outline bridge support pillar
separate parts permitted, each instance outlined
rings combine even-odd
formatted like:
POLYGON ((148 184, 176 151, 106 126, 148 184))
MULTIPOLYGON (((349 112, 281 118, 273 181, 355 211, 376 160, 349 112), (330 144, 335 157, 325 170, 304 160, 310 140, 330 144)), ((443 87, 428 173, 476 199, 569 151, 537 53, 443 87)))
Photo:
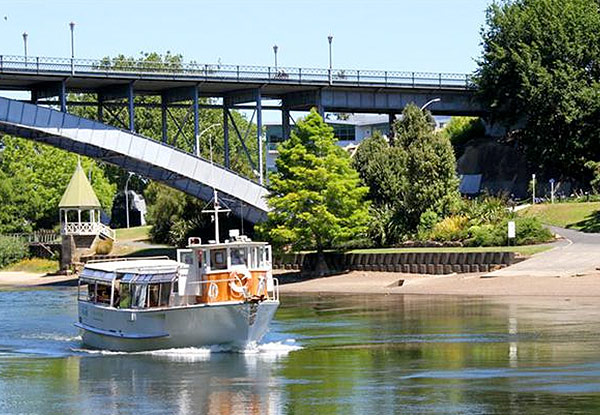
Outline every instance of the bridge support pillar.
POLYGON ((60 83, 59 99, 60 103, 60 107, 62 112, 67 112, 66 86, 65 82, 63 79, 60 83))
POLYGON ((396 120, 396 114, 394 113, 390 113, 388 114, 389 118, 389 131, 388 138, 391 139, 394 137, 394 124, 396 120))
POLYGON ((223 122, 224 144, 224 163, 226 168, 230 168, 230 161, 229 140, 229 119, 228 121, 229 116, 228 111, 229 113, 229 103, 226 97, 223 100, 223 122))
POLYGON ((282 109, 282 137, 284 141, 290 138, 291 129, 290 124, 290 109, 284 106, 282 109))
POLYGON ((128 83, 127 98, 128 102, 129 122, 129 129, 131 132, 135 132, 134 117, 134 93, 133 82, 128 83))
POLYGON ((162 141, 163 143, 167 143, 168 139, 167 120, 167 102, 166 98, 163 93, 161 96, 161 117, 162 137, 162 141))
POLYGON ((199 106, 198 87, 193 88, 192 94, 193 116, 194 140, 195 138, 194 147, 195 155, 200 157, 199 126, 199 106))
POLYGON ((98 103, 97 108, 97 119, 101 122, 103 122, 104 116, 103 102, 102 98, 98 93, 98 97, 97 99, 98 103))
POLYGON ((316 99, 317 97, 317 111, 319 115, 323 118, 324 118, 324 107, 323 103, 322 94, 320 90, 317 94, 316 99))
POLYGON ((262 99, 261 90, 257 88, 256 95, 256 101, 257 123, 258 159, 258 164, 259 182, 262 186, 264 180, 263 173, 263 148, 262 125, 262 99))

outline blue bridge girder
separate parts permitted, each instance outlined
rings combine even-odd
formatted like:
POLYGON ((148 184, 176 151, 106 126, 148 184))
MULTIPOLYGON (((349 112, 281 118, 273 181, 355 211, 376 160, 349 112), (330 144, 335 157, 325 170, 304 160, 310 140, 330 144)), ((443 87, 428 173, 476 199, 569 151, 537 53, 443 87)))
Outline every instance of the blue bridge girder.
POLYGON ((213 197, 213 187, 227 200, 228 207, 237 215, 252 223, 256 223, 264 220, 269 209, 264 198, 268 193, 266 188, 223 167, 201 158, 155 140, 105 124, 41 106, 6 98, 0 97, 0 131, 9 134, 48 144, 71 152, 101 160, 162 183, 191 195, 207 201, 213 197))

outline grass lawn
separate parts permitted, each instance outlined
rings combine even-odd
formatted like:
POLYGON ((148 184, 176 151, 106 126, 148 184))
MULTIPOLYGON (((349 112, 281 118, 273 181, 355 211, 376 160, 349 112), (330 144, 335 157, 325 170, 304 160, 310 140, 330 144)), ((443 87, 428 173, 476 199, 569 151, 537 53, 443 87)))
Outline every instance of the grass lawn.
POLYGON ((568 203, 540 204, 530 207, 522 211, 520 215, 537 217, 543 223, 555 226, 583 231, 584 232, 600 232, 600 202, 586 202, 584 203, 568 203))
POLYGON ((349 253, 392 253, 433 252, 515 252, 524 256, 528 256, 551 249, 554 246, 546 244, 541 245, 508 246, 496 247, 444 247, 438 248, 434 247, 410 248, 390 248, 368 249, 358 249, 349 251, 349 253))
POLYGON ((25 259, 21 261, 7 267, 2 271, 17 271, 33 273, 37 274, 48 273, 53 273, 59 271, 59 262, 55 260, 51 260, 39 258, 31 258, 29 259, 25 259))
POLYGON ((147 240, 149 239, 149 232, 152 226, 148 225, 148 226, 133 227, 129 228, 116 229, 116 237, 118 241, 122 241, 147 240))

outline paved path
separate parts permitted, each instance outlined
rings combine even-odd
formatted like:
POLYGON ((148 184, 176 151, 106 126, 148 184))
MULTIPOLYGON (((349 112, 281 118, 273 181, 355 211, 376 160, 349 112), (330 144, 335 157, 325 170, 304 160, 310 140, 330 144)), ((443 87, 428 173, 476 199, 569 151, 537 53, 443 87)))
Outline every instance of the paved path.
POLYGON ((567 239, 555 248, 535 255, 529 259, 504 269, 492 272, 486 275, 490 277, 511 276, 532 276, 561 277, 587 274, 597 272, 596 268, 600 266, 600 234, 592 234, 555 227, 548 227, 555 233, 567 239))

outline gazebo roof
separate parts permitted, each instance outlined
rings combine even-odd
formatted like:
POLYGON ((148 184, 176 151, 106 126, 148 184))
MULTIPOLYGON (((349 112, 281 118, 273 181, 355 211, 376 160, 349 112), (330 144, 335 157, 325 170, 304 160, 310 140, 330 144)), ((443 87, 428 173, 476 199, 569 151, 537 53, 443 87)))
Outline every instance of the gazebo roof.
POLYGON ((63 195, 59 204, 59 208, 100 208, 101 205, 91 185, 87 179, 79 162, 77 167, 63 195))

